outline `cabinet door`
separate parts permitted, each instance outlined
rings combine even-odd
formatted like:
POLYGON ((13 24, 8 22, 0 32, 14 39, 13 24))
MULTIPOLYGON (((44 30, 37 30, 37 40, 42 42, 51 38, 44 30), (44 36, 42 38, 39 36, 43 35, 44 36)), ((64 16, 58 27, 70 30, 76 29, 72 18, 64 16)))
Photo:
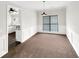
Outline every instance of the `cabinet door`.
POLYGON ((21 30, 16 30, 16 41, 21 42, 22 40, 22 36, 21 38, 22 34, 21 36, 22 32, 21 30))

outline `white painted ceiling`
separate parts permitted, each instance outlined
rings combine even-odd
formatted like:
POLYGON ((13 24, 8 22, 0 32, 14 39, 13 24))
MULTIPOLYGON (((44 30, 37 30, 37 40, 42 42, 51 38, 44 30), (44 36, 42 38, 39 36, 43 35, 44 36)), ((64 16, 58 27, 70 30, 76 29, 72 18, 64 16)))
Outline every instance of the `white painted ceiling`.
POLYGON ((45 8, 43 5, 43 1, 13 1, 12 3, 24 8, 27 8, 35 10, 43 10, 44 8, 47 9, 52 9, 65 7, 70 3, 72 2, 70 1, 46 1, 45 4, 45 8))

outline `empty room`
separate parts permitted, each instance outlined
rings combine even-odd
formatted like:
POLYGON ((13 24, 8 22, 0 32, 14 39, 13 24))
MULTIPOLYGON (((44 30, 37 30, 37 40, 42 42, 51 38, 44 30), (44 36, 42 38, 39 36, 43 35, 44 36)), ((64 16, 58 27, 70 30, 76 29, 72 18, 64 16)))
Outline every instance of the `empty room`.
POLYGON ((0 57, 3 58, 78 58, 79 56, 79 1, 0 1, 0 57))

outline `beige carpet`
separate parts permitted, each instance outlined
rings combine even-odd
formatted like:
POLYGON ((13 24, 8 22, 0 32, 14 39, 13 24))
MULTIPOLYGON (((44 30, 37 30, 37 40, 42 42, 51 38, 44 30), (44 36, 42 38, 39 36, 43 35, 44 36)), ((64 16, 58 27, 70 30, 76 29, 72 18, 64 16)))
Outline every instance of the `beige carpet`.
POLYGON ((29 39, 25 42, 24 43, 17 46, 9 50, 9 53, 2 57, 7 58, 13 58, 11 57, 16 58, 76 58, 77 56, 77 55, 69 42, 66 36, 60 35, 48 34, 44 34, 38 33, 40 34, 37 34, 29 39))

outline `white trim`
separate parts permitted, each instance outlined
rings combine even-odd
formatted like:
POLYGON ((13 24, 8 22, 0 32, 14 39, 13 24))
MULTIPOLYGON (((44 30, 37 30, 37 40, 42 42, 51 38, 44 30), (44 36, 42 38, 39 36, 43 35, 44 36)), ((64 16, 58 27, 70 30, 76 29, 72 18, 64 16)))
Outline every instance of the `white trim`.
POLYGON ((73 31, 68 28, 67 31, 69 33, 66 33, 67 38, 68 38, 70 43, 78 56, 79 58, 79 55, 78 46, 77 46, 73 43, 73 39, 74 39, 72 35, 71 37, 71 32, 73 35, 74 31, 73 31))
POLYGON ((1 52, 0 53, 0 57, 1 57, 9 52, 5 50, 1 52))
POLYGON ((62 34, 67 35, 65 33, 55 32, 51 32, 43 31, 39 31, 37 32, 48 33, 58 34, 62 34))
POLYGON ((66 35, 69 40, 70 44, 71 44, 75 51, 79 58, 79 55, 74 44, 71 43, 73 42, 71 42, 69 37, 66 35))

